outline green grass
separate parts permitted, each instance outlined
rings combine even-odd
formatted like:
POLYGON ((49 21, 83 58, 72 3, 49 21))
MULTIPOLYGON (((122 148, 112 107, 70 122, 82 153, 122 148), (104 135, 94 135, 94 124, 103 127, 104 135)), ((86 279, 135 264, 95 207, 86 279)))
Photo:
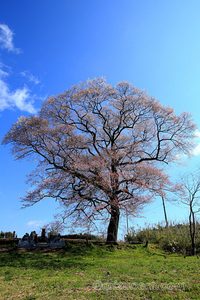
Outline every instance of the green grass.
POLYGON ((67 249, 60 250, 56 252, 20 252, 16 250, 9 252, 4 252, 0 253, 0 299, 99 299, 199 299, 200 291, 200 281, 199 274, 200 260, 195 257, 184 257, 180 255, 171 254, 167 255, 159 249, 145 248, 141 245, 133 246, 129 246, 121 245, 117 247, 104 246, 68 245, 67 249))

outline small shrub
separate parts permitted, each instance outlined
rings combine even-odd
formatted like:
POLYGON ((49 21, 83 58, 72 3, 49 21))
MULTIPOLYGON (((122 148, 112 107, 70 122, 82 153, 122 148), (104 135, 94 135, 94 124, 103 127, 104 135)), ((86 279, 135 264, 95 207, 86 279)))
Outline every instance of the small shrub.
MULTIPOLYGON (((192 253, 191 241, 189 223, 181 224, 175 224, 173 223, 169 224, 168 228, 159 223, 159 224, 152 226, 146 226, 146 228, 140 228, 136 230, 133 227, 129 233, 129 234, 125 235, 125 242, 129 243, 137 241, 145 243, 147 240, 151 243, 159 245, 159 247, 166 251, 188 253, 192 253)), ((196 225, 196 245, 197 253, 200 253, 200 225, 198 222, 196 225)))
POLYGON ((126 243, 130 243, 136 241, 136 232, 133 226, 130 230, 124 237, 126 243))
POLYGON ((67 239, 81 239, 96 240, 102 240, 101 238, 95 235, 93 235, 89 233, 83 233, 85 234, 79 233, 81 234, 73 234, 63 235, 60 237, 67 239))
POLYGON ((9 231, 10 232, 5 232, 5 238, 12 238, 13 237, 13 233, 9 231))

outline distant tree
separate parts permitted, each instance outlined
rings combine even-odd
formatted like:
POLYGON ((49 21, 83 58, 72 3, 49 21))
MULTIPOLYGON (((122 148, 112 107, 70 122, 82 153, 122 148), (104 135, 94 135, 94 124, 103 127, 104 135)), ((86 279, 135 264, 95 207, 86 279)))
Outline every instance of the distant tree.
POLYGON ((10 232, 5 232, 4 236, 6 237, 4 238, 12 238, 13 236, 12 232, 8 231, 10 232))
POLYGON ((5 234, 2 230, 0 233, 0 238, 4 238, 5 234))
POLYGON ((191 241, 193 254, 194 256, 196 253, 196 227, 197 229, 196 222, 196 214, 200 212, 200 170, 195 170, 194 172, 190 173, 180 176, 180 182, 181 182, 185 192, 185 196, 182 196, 180 200, 181 202, 189 207, 189 224, 191 241))
POLYGON ((33 205, 48 196, 57 199, 64 208, 65 217, 73 216, 75 222, 83 223, 105 216, 104 212, 108 212, 110 216, 107 234, 107 242, 116 242, 118 229, 120 212, 134 215, 138 214, 145 204, 149 203, 154 197, 157 190, 170 183, 167 175, 161 166, 177 160, 178 154, 183 153, 189 155, 193 146, 192 142, 195 126, 187 112, 177 116, 172 108, 163 106, 144 91, 136 88, 127 82, 120 82, 114 87, 106 83, 102 77, 76 85, 59 96, 52 96, 44 102, 38 116, 22 117, 12 127, 3 139, 3 144, 12 144, 12 152, 16 159, 33 158, 38 160, 38 166, 31 174, 28 181, 33 187, 23 199, 25 206, 33 205))
POLYGON ((46 231, 48 235, 56 235, 62 233, 65 228, 64 224, 63 224, 57 220, 58 221, 51 222, 48 224, 44 225, 41 229, 45 229, 45 231, 46 231))
POLYGON ((180 199, 185 195, 184 190, 182 183, 169 184, 167 181, 166 184, 161 186, 160 187, 156 192, 157 196, 159 196, 162 200, 162 204, 164 215, 166 227, 167 232, 168 230, 168 224, 169 226, 168 220, 166 208, 166 201, 172 202, 173 203, 176 197, 180 199))

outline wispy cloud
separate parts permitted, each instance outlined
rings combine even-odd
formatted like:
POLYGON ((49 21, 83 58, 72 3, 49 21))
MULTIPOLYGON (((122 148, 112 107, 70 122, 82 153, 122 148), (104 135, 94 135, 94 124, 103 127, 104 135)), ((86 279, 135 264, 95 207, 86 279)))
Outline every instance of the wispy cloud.
POLYGON ((9 67, 5 65, 0 61, 0 77, 1 79, 4 75, 5 77, 9 75, 9 72, 10 68, 9 67))
POLYGON ((33 221, 29 221, 27 224, 29 227, 36 228, 43 226, 45 223, 45 221, 39 220, 35 220, 33 221))
POLYGON ((15 47, 13 42, 13 38, 14 34, 12 30, 5 24, 0 24, 0 47, 9 51, 17 53, 21 53, 22 51, 20 49, 15 47))
POLYGON ((37 85, 38 83, 39 85, 40 81, 37 77, 33 75, 28 71, 24 71, 20 73, 20 75, 27 78, 28 80, 28 81, 32 82, 37 85))
MULTIPOLYGON (((10 67, 6 66, 0 61, 0 111, 7 109, 19 108, 22 111, 28 112, 32 114, 36 113, 36 110, 34 106, 34 102, 38 97, 32 94, 30 89, 25 85, 22 87, 13 90, 11 86, 8 83, 7 79, 10 74, 10 67)), ((14 33, 12 31, 6 24, 0 24, 0 49, 4 49, 11 52, 17 53, 17 54, 21 52, 21 50, 15 47, 13 40, 14 33)), ((34 76, 28 71, 23 71, 25 72, 19 73, 23 76, 27 77, 27 79, 35 84, 39 84, 40 82, 38 78, 34 76)))

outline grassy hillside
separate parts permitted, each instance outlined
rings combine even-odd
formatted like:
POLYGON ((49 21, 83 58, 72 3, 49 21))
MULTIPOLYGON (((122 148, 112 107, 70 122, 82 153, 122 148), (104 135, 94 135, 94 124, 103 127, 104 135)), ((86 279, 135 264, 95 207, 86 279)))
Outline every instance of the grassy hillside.
POLYGON ((157 248, 150 245, 147 249, 142 245, 98 246, 74 245, 68 244, 65 249, 54 252, 44 252, 48 249, 29 252, 21 252, 17 250, 0 253, 0 299, 106 299, 199 299, 200 295, 200 282, 199 273, 200 261, 196 256, 186 257, 175 254, 166 254, 157 248))

